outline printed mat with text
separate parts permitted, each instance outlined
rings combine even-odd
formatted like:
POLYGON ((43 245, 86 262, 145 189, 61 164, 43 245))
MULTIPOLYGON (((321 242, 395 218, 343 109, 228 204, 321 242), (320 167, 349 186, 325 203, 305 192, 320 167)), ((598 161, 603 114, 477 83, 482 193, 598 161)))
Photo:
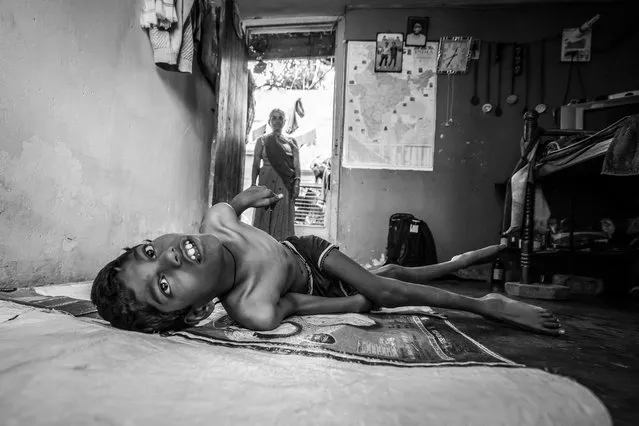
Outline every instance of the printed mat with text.
MULTIPOLYGON (((442 315, 427 307, 410 307, 389 309, 363 314, 293 316, 288 318, 276 329, 269 331, 254 331, 242 327, 228 316, 221 304, 217 303, 211 316, 195 327, 167 334, 227 347, 240 347, 280 354, 292 354, 328 358, 371 365, 389 365, 407 367, 448 366, 522 366, 500 356, 461 331, 442 315)), ((56 296, 41 295, 33 288, 23 288, 12 292, 0 292, 0 299, 37 307, 56 310, 79 317, 99 318, 96 308, 91 302, 60 295, 56 296)))

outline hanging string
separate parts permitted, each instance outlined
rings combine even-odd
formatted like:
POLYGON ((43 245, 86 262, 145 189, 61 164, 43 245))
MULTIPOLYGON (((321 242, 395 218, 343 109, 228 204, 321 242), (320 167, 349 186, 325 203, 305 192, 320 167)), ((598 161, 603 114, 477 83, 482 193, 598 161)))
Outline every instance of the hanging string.
POLYGON ((530 46, 526 45, 527 46, 522 46, 523 51, 524 71, 524 76, 525 80, 524 87, 524 114, 528 106, 529 99, 530 83, 530 61, 531 57, 530 52, 530 46))
POLYGON ((582 97, 583 98, 587 98, 586 92, 581 73, 581 66, 577 65, 577 73, 579 81, 582 97))
POLYGON ((568 74, 568 78, 563 98, 563 105, 566 105, 568 101, 568 97, 571 85, 573 72, 573 67, 574 69, 576 65, 576 71, 579 82, 581 93, 581 98, 587 98, 586 94, 585 85, 584 85, 581 73, 581 68, 578 63, 577 65, 575 60, 576 52, 571 55, 571 59, 568 74))
POLYGON ((567 104, 568 96, 570 88, 570 84, 571 82, 575 56, 574 53, 571 57, 570 66, 569 64, 568 78, 563 98, 563 100, 562 104, 565 105, 567 104))
POLYGON ((540 63, 540 94, 541 98, 539 102, 544 103, 545 97, 545 59, 546 53, 545 44, 545 40, 542 40, 541 44, 540 63))
POLYGON ((454 99, 455 99, 454 95, 454 91, 455 83, 454 85, 455 80, 454 76, 450 76, 451 94, 450 98, 451 98, 450 104, 449 123, 452 124, 453 122, 453 113, 454 99))
POLYGON ((446 116, 445 121, 443 124, 444 126, 448 126, 449 124, 450 111, 451 93, 451 74, 447 74, 447 90, 446 111, 446 116))

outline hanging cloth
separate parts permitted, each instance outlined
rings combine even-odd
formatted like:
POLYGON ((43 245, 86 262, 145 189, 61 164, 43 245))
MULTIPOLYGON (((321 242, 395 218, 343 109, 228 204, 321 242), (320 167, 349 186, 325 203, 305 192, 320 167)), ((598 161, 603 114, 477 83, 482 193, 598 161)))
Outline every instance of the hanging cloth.
POLYGON ((154 10, 152 6, 152 0, 145 0, 142 13, 140 17, 140 24, 143 28, 147 28, 153 51, 155 65, 167 70, 191 73, 194 50, 194 37, 193 32, 194 24, 191 12, 195 0, 154 0, 154 10))
POLYGON ((295 103, 291 114, 291 118, 289 127, 286 132, 290 134, 294 133, 300 126, 301 119, 305 116, 305 113, 301 98, 298 98, 295 103))

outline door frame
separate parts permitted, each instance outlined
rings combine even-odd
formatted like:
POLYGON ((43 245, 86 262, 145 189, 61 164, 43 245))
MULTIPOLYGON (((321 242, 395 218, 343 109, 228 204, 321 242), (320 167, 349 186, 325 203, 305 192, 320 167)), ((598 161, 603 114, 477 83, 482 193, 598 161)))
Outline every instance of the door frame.
POLYGON ((330 190, 329 235, 329 241, 338 242, 339 200, 340 202, 340 180, 342 168, 343 146, 344 118, 344 104, 346 51, 345 34, 345 20, 343 16, 337 20, 337 24, 335 38, 335 64, 334 95, 333 99, 334 107, 333 113, 332 152, 330 190))
POLYGON ((214 117, 215 125, 215 133, 212 140, 209 179, 209 207, 219 202, 228 202, 242 190, 243 173, 245 157, 245 146, 248 109, 248 48, 245 37, 239 30, 239 17, 235 0, 223 0, 216 10, 218 18, 218 44, 219 48, 218 69, 215 86, 217 99, 214 117))
POLYGON ((330 208, 327 212, 327 222, 328 239, 333 242, 337 242, 338 230, 338 219, 340 192, 340 177, 342 160, 344 117, 344 95, 346 52, 345 39, 345 20, 343 16, 308 16, 310 17, 288 18, 246 19, 243 23, 247 40, 250 35, 251 31, 268 32, 288 32, 324 24, 329 24, 335 27, 335 71, 333 105, 333 119, 331 157, 331 172, 329 202, 330 208))

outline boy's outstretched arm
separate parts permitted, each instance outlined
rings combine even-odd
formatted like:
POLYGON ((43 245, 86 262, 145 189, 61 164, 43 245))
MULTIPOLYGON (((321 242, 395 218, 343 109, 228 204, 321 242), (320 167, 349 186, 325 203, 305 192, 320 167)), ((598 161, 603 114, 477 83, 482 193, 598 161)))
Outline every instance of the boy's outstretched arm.
POLYGON ((239 217, 246 209, 251 208, 267 207, 273 205, 283 198, 283 194, 276 194, 265 186, 260 186, 254 185, 241 192, 232 199, 229 203, 239 217))
POLYGON ((248 328, 258 331, 265 331, 277 328, 285 318, 294 315, 306 315, 348 313, 369 312, 373 304, 360 293, 352 296, 331 298, 295 293, 288 293, 280 298, 276 304, 267 304, 263 303, 236 313, 234 317, 239 323, 248 328))
POLYGON ((283 194, 276 194, 265 186, 251 186, 233 198, 230 203, 221 202, 214 205, 208 209, 203 218, 200 225, 199 232, 204 233, 212 232, 220 226, 229 226, 229 224, 239 222, 239 216, 248 208, 255 207, 255 208, 271 206, 283 198, 283 194))

